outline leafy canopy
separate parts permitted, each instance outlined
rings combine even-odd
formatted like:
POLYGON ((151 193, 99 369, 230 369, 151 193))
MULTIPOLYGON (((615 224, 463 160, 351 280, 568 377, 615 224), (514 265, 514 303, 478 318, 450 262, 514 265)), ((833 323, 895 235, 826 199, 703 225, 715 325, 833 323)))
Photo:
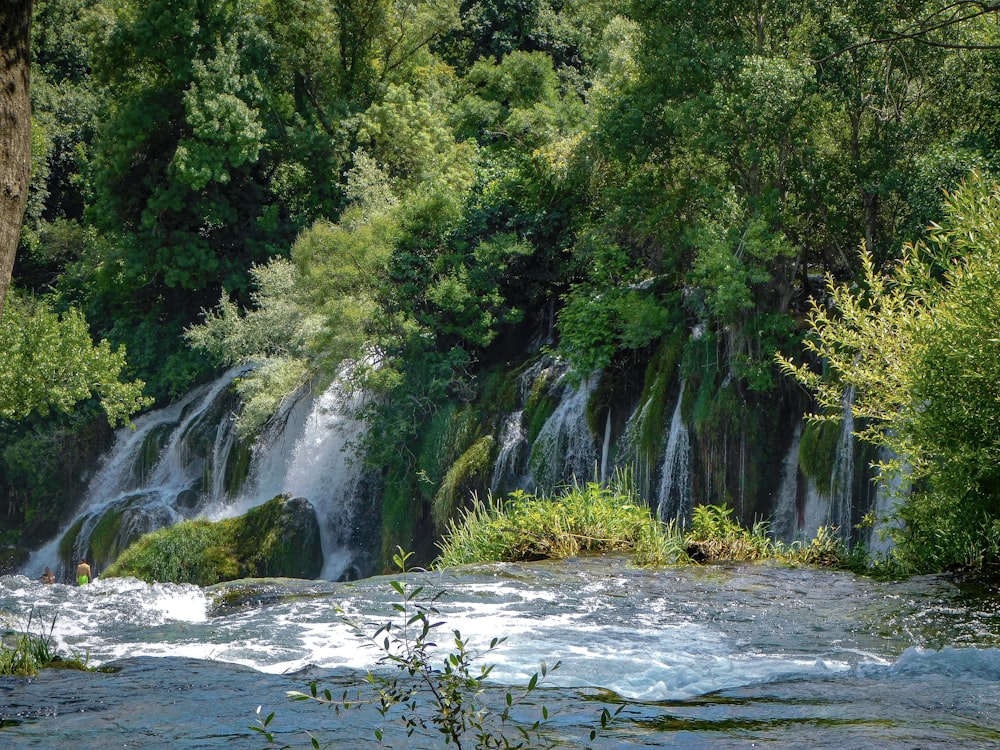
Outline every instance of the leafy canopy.
POLYGON ((143 381, 123 382, 121 378, 126 365, 124 349, 113 350, 106 340, 94 345, 82 314, 72 309, 59 314, 43 302, 25 298, 11 297, 0 321, 0 351, 5 352, 0 364, 0 419, 20 420, 35 412, 43 416, 54 410, 69 413, 78 402, 94 397, 99 398, 110 423, 114 425, 127 422, 129 416, 150 403, 143 395, 143 381))

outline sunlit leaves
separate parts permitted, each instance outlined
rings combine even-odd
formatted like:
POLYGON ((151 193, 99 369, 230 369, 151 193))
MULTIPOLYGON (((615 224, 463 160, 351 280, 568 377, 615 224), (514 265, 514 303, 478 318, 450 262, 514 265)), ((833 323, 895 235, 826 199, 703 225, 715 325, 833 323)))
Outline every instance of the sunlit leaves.
POLYGON ((804 366, 782 361, 784 370, 812 389, 827 412, 839 411, 846 389, 852 393, 854 415, 870 420, 860 434, 893 450, 900 458, 893 467, 908 466, 915 489, 901 511, 909 525, 895 531, 902 544, 902 555, 915 570, 935 570, 954 565, 980 565, 1000 552, 990 540, 1000 495, 1000 354, 1000 310, 994 302, 1000 283, 1000 191, 975 174, 948 199, 943 222, 933 228, 927 241, 908 247, 900 264, 887 277, 877 273, 869 255, 863 255, 863 287, 858 290, 829 282, 830 307, 815 304, 808 319, 813 333, 805 345, 827 366, 826 377, 804 366))
POLYGON ((114 425, 126 422, 129 416, 150 403, 142 394, 142 381, 121 382, 125 361, 124 350, 113 350, 107 340, 94 344, 83 316, 77 311, 71 309, 59 314, 41 302, 11 297, 0 321, 0 350, 4 353, 0 365, 0 419, 19 420, 34 412, 45 415, 52 410, 68 412, 79 402, 91 398, 99 398, 110 423, 114 425))

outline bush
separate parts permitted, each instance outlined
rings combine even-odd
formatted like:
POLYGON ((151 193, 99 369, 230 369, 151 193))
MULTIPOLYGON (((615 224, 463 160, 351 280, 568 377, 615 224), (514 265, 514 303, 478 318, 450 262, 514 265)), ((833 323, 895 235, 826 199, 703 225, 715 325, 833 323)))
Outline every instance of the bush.
POLYGON ((683 535, 674 523, 664 524, 652 517, 649 509, 636 503, 626 481, 620 481, 616 487, 603 487, 596 483, 571 487, 556 498, 538 497, 517 490, 504 502, 490 497, 487 504, 477 499, 458 521, 451 521, 436 564, 441 568, 471 563, 510 562, 569 557, 584 553, 616 552, 633 554, 636 565, 655 567, 696 562, 779 560, 788 563, 816 564, 831 567, 855 566, 838 536, 830 528, 822 528, 811 542, 786 545, 771 538, 767 524, 760 521, 747 530, 732 518, 733 509, 714 505, 695 506, 691 530, 683 535))
POLYGON ((553 499, 516 490, 505 503, 490 497, 486 503, 476 499, 472 507, 464 511, 458 522, 451 519, 437 563, 443 567, 477 562, 518 561, 568 557, 587 552, 635 552, 638 544, 651 558, 657 556, 653 549, 659 547, 659 556, 674 562, 677 558, 669 551, 681 552, 679 545, 671 542, 669 528, 653 520, 647 508, 636 503, 625 482, 614 488, 592 482, 582 486, 573 486, 553 499))

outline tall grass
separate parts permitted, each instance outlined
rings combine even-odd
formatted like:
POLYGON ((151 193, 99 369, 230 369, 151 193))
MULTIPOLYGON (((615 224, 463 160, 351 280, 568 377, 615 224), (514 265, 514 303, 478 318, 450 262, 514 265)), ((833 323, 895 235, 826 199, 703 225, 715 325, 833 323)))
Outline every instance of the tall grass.
POLYGON ((637 504, 626 482, 609 487, 592 482, 582 486, 574 484, 556 497, 536 496, 517 490, 505 501, 490 496, 485 503, 478 499, 456 519, 449 521, 437 563, 443 567, 475 562, 500 561, 520 561, 568 557, 589 552, 636 552, 638 548, 651 559, 673 562, 682 554, 679 537, 671 529, 653 520, 647 508, 637 504))
POLYGON ((37 634, 30 632, 34 613, 32 612, 23 631, 5 634, 0 640, 0 675, 15 676, 31 676, 37 674, 42 668, 57 667, 77 669, 86 669, 86 660, 76 656, 67 659, 58 654, 55 648, 52 636, 56 620, 54 616, 47 634, 43 630, 37 634))
POLYGON ((555 497, 535 496, 519 490, 506 500, 490 497, 484 502, 476 498, 471 506, 449 522, 437 562, 438 567, 498 561, 511 562, 570 557, 583 553, 616 552, 632 554, 637 565, 653 567, 702 562, 776 560, 786 562, 842 567, 851 564, 843 543, 831 529, 822 528, 811 542, 787 544, 772 539, 767 523, 759 522, 747 530, 734 519, 732 508, 705 504, 694 508, 691 529, 683 534, 674 523, 665 524, 654 518, 648 508, 638 502, 627 481, 619 480, 606 487, 594 481, 583 486, 573 485, 555 497))

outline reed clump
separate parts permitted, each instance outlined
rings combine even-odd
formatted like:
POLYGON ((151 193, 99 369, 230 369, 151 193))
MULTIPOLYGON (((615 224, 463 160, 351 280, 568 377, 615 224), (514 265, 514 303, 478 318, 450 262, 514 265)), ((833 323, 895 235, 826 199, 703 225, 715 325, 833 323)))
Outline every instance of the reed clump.
POLYGON ((437 562, 440 568, 472 563, 528 561, 607 552, 632 554, 635 564, 648 568, 683 564, 763 560, 846 568, 852 563, 843 542, 831 528, 821 528, 814 540, 786 544, 772 538, 767 522, 756 522, 749 530, 733 518, 733 509, 712 504, 694 507, 690 529, 682 531, 675 522, 663 523, 652 516, 648 508, 637 502, 627 483, 604 486, 594 481, 583 486, 574 485, 555 497, 537 496, 518 490, 504 500, 490 496, 485 503, 476 497, 471 507, 464 510, 458 519, 450 520, 437 562))
POLYGON ((62 668, 87 670, 87 659, 75 655, 66 659, 57 652, 52 636, 56 619, 52 620, 48 633, 43 630, 36 634, 31 631, 33 616, 32 612, 24 629, 20 631, 11 631, 0 637, 0 675, 9 676, 33 676, 44 668, 62 668))
POLYGON ((504 501, 490 496, 486 502, 477 498, 457 519, 450 520, 438 560, 439 566, 446 567, 474 562, 521 561, 570 557, 585 553, 616 552, 627 553, 638 552, 652 560, 672 562, 684 554, 676 530, 652 519, 648 510, 635 502, 633 494, 624 486, 603 486, 595 481, 582 486, 574 484, 556 497, 537 496, 517 490, 504 501))

